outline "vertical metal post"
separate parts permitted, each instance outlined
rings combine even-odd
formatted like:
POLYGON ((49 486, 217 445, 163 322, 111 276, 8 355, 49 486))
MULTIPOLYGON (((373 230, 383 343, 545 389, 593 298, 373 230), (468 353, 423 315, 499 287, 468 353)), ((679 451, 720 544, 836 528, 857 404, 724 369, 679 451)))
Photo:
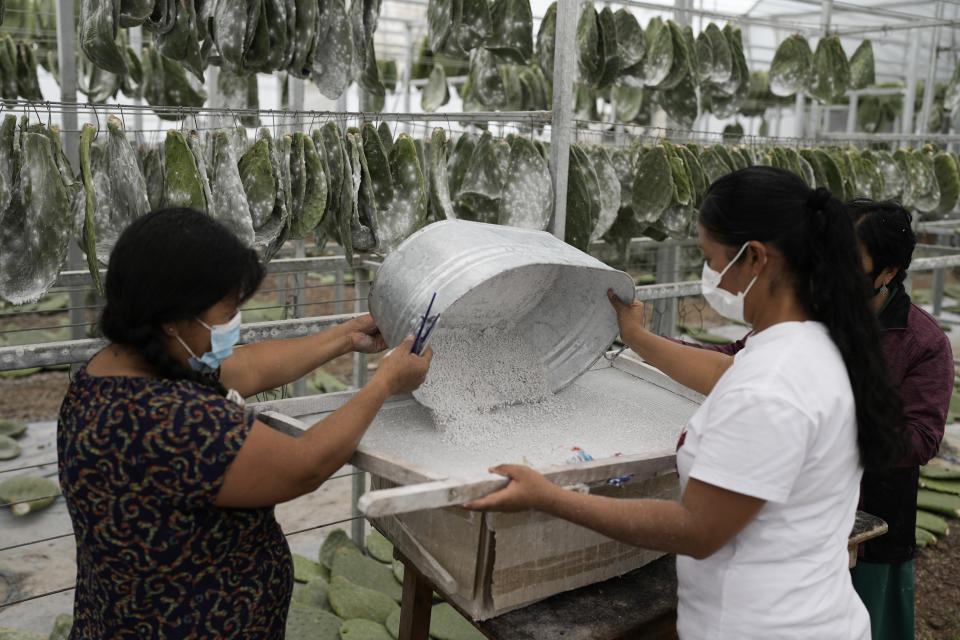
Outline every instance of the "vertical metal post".
POLYGON ((832 16, 833 0, 822 0, 821 7, 821 30, 823 35, 827 35, 830 28, 832 16))
POLYGON ((413 34, 413 28, 410 22, 406 22, 407 58, 406 71, 403 83, 403 111, 407 113, 411 113, 411 82, 416 53, 416 49, 413 34))
POLYGON ((364 472, 354 467, 355 474, 352 478, 351 497, 351 516, 354 518, 351 523, 351 537, 355 544, 363 549, 364 546, 365 520, 362 514, 357 507, 357 502, 361 496, 366 492, 366 486, 367 474, 364 472))
MULTIPOLYGON (((364 544, 365 521, 357 506, 357 502, 366 490, 367 474, 355 468, 356 474, 352 479, 351 501, 353 519, 351 529, 352 540, 359 546, 364 544)), ((354 273, 355 311, 359 313, 367 311, 367 297, 369 293, 369 282, 373 273, 365 269, 355 269, 354 273)), ((367 381, 367 355, 359 353, 354 353, 354 366, 353 383, 355 388, 361 388, 367 381)))
MULTIPOLYGON (((679 246, 675 243, 658 246, 656 256, 656 270, 655 274, 657 283, 669 283, 678 281, 679 246)), ((677 298, 655 300, 654 307, 655 313, 654 317, 653 332, 659 335, 673 337, 676 333, 677 311, 677 298)))
POLYGON ((859 94, 855 92, 851 92, 849 95, 849 101, 846 128, 846 133, 850 134, 856 132, 857 117, 859 94))
POLYGON ((577 71, 573 43, 574 42, 580 4, 579 0, 558 0, 556 39, 555 56, 554 60, 550 160, 550 168, 554 189, 554 214, 549 229, 552 234, 561 239, 565 237, 567 187, 569 163, 569 149, 572 137, 573 83, 577 71))
MULTIPOLYGON (((63 149, 72 166, 79 171, 79 137, 77 111, 75 105, 77 97, 77 69, 76 28, 74 20, 74 0, 57 0, 56 9, 58 58, 60 81, 60 100, 64 105, 61 118, 63 149)), ((85 320, 83 291, 78 287, 73 287, 69 294, 69 321, 72 339, 81 339, 87 337, 83 324, 85 320)), ((76 243, 70 242, 68 264, 71 269, 82 269, 85 261, 81 252, 76 243)))
POLYGON ((798 91, 795 97, 795 116, 796 120, 795 125, 795 138, 803 138, 805 133, 805 96, 803 91, 798 91))
POLYGON ((344 296, 344 286, 345 276, 343 267, 339 267, 336 272, 334 291, 334 312, 336 315, 340 315, 344 313, 344 304, 343 300, 344 296))
MULTIPOLYGON (((367 311, 369 288, 369 283, 371 276, 371 272, 365 269, 358 269, 354 271, 354 288, 355 296, 354 309, 356 313, 363 313, 367 311)), ((367 381, 367 355, 362 353, 353 353, 354 361, 353 383, 354 387, 358 389, 365 385, 367 381)))
MULTIPOLYGON (((942 312, 946 272, 945 268, 933 269, 932 290, 933 297, 932 304, 932 309, 934 317, 938 317, 942 312)), ((950 236, 938 234, 936 236, 936 244, 942 246, 949 244, 950 236)))
POLYGON ((304 110, 304 79, 291 77, 288 78, 288 103, 290 114, 290 132, 300 131, 304 125, 297 123, 298 114, 304 110))
MULTIPOLYGON (((905 134, 912 134, 914 130, 914 106, 916 97, 917 81, 917 70, 919 54, 920 35, 919 30, 912 30, 910 34, 910 43, 907 58, 907 63, 909 67, 906 71, 907 84, 903 107, 903 113, 901 125, 901 132, 905 134)), ((909 146, 909 140, 903 138, 900 142, 900 147, 909 146)))
MULTIPOLYGON (((204 87, 207 93, 207 104, 215 108, 225 107, 224 99, 219 90, 219 78, 220 68, 214 65, 210 65, 204 72, 204 87)), ((211 114, 204 118, 206 127, 215 128, 223 126, 221 116, 216 114, 211 114)))
MULTIPOLYGON (((305 313, 306 291, 305 286, 306 274, 303 270, 292 275, 294 318, 305 318, 305 313)), ((306 395, 306 377, 302 377, 293 382, 293 396, 299 396, 306 395)), ((295 254, 296 258, 305 258, 305 243, 304 239, 299 239, 294 242, 295 254)))
MULTIPOLYGON (((917 123, 916 133, 922 134, 927 132, 930 119, 930 112, 933 104, 934 88, 938 55, 938 50, 941 27, 938 25, 933 27, 933 33, 927 65, 922 106, 918 124, 917 123)), ((944 8, 942 0, 937 2, 936 9, 936 20, 942 20, 944 8)))
POLYGON ((691 7, 689 0, 675 0, 674 7, 674 19, 681 27, 689 24, 689 16, 686 10, 691 7))
MULTIPOLYGON (((130 41, 130 45, 137 56, 142 56, 142 27, 133 27, 128 30, 130 41)), ((143 117, 142 113, 139 109, 135 111, 133 118, 134 130, 138 132, 143 131, 143 117)), ((142 98, 135 98, 134 104, 139 105, 143 104, 142 98)))

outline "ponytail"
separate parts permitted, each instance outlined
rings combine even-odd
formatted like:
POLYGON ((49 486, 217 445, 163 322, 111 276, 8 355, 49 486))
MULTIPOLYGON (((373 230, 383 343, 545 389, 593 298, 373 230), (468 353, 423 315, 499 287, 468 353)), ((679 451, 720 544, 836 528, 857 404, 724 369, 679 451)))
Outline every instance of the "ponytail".
POLYGON ((888 385, 884 356, 879 348, 881 330, 875 314, 868 304, 871 292, 864 274, 854 227, 843 205, 821 186, 811 196, 809 204, 815 223, 810 225, 811 273, 808 283, 809 306, 817 318, 826 325, 845 363, 855 399, 858 430, 858 444, 863 464, 867 469, 880 469, 892 467, 904 453, 900 448, 903 429, 903 409, 901 397, 888 385))
POLYGON ((903 453, 903 407, 899 395, 890 387, 880 345, 880 327, 868 303, 870 292, 864 274, 853 223, 840 202, 825 188, 810 189, 796 174, 777 168, 756 166, 736 171, 717 180, 709 188, 700 209, 699 221, 712 238, 731 247, 737 247, 750 240, 772 243, 781 252, 792 275, 797 298, 813 317, 825 325, 845 364, 854 395, 860 456, 865 469, 880 469, 892 467, 903 453))

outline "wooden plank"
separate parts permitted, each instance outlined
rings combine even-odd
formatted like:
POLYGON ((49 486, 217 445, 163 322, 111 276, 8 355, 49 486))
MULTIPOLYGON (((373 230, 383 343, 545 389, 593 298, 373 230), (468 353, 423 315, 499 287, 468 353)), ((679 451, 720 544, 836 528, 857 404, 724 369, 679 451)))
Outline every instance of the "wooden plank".
MULTIPOLYGON (((485 474, 466 478, 456 478, 369 492, 360 499, 357 507, 368 517, 377 517, 457 505, 482 497, 506 486, 508 479, 495 474, 485 474)), ((602 482, 615 477, 632 476, 639 481, 661 473, 675 471, 675 453, 671 450, 550 467, 543 472, 550 481, 561 486, 602 482)))
MULTIPOLYGON (((332 413, 340 408, 356 395, 357 390, 346 390, 348 391, 335 392, 280 400, 266 401, 249 405, 256 411, 274 411, 294 417, 298 417, 332 413)), ((392 406, 396 403, 409 402, 414 402, 411 395, 398 395, 390 398, 384 403, 384 407, 392 406)))
POLYGON ((445 477, 392 455, 360 445, 356 450, 350 461, 352 465, 360 469, 385 478, 395 483, 404 485, 443 480, 445 477))
POLYGON ((458 587, 456 579, 443 566, 432 553, 423 546, 401 519, 395 519, 392 523, 392 528, 387 532, 395 546, 395 553, 401 553, 406 556, 407 562, 413 562, 420 568, 419 570, 433 582, 438 590, 448 597, 457 592, 458 587))
POLYGON ((888 531, 888 526, 886 522, 880 518, 872 515, 863 511, 857 511, 854 527, 850 535, 848 543, 851 547, 884 534, 888 531))
POLYGON ((332 412, 344 405, 356 394, 355 390, 346 391, 269 401, 262 402, 250 405, 255 411, 273 411, 295 417, 332 412))
POLYGON ((613 362, 613 367, 647 382, 672 392, 698 404, 702 404, 707 397, 677 382, 659 370, 648 364, 632 351, 626 351, 613 362))
POLYGON ((401 608, 401 616, 398 640, 428 640, 433 600, 433 586, 420 572, 415 565, 404 557, 400 552, 395 550, 394 554, 396 558, 402 562, 404 567, 404 575, 401 608))
POLYGON ((308 427, 303 423, 285 414, 274 411, 262 411, 255 414, 256 418, 270 427, 280 432, 295 438, 300 436, 308 427))

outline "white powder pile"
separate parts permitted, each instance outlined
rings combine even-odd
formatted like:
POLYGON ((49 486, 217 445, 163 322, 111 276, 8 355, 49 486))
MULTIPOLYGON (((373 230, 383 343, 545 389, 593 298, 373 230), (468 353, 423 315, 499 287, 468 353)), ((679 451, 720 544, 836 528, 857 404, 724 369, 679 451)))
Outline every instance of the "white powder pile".
MULTIPOLYGON (((629 455, 664 450, 673 451, 682 428, 696 409, 696 404, 660 387, 638 381, 634 376, 611 367, 588 372, 566 389, 542 402, 505 406, 460 422, 439 434, 431 411, 414 401, 388 402, 378 415, 364 437, 362 444, 367 448, 383 452, 444 477, 463 477, 483 473, 493 464, 518 463, 540 468, 566 463, 577 457, 579 450, 599 460, 618 454, 629 455)), ((324 416, 314 415, 300 418, 310 424, 324 416)))
POLYGON ((432 409, 435 424, 446 440, 467 446, 495 436, 500 408, 514 405, 535 403, 543 416, 548 417, 551 409, 557 411, 558 407, 547 381, 540 359, 525 343, 515 328, 501 324, 497 326, 482 328, 455 328, 441 333, 431 342, 435 355, 426 381, 414 394, 420 403, 432 409))

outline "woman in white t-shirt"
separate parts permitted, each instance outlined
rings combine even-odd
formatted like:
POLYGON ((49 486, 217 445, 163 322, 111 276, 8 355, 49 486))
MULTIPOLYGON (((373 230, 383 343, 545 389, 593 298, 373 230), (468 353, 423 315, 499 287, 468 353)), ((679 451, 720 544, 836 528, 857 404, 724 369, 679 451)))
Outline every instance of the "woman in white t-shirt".
POLYGON ((704 258, 703 291, 708 302, 723 316, 752 323, 755 333, 735 357, 674 343, 643 330, 643 304, 625 305, 611 295, 624 341, 654 366, 708 398, 679 435, 677 458, 682 494, 681 502, 646 499, 628 501, 564 491, 527 467, 506 464, 491 470, 513 479, 507 488, 465 506, 470 508, 507 511, 538 509, 635 545, 678 554, 678 631, 681 639, 744 640, 755 639, 870 640, 868 614, 853 588, 847 566, 847 541, 854 522, 863 465, 882 467, 897 457, 902 421, 901 402, 885 381, 877 321, 868 304, 869 288, 862 272, 853 225, 837 200, 825 188, 811 189, 793 173, 769 167, 750 167, 728 175, 711 184, 700 208, 698 234, 704 258))

